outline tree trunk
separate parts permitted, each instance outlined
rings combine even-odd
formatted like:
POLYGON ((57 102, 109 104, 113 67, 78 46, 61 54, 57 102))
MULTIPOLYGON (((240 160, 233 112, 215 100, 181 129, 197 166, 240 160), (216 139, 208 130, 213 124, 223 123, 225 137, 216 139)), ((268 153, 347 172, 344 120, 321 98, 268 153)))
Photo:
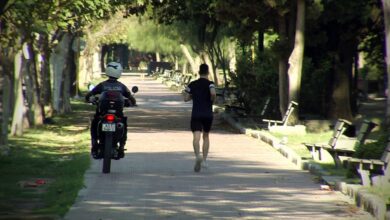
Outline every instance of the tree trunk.
POLYGON ((160 53, 158 52, 156 52, 156 60, 157 62, 161 62, 160 53))
POLYGON ((2 75, 2 79, 0 75, 0 89, 1 87, 0 93, 1 97, 0 110, 0 147, 3 146, 7 145, 8 141, 8 129, 10 113, 10 107, 9 109, 10 103, 10 88, 11 90, 10 83, 11 83, 7 75, 2 75))
POLYGON ((28 109, 28 117, 30 125, 38 125, 43 124, 44 114, 43 106, 41 104, 40 97, 40 93, 37 73, 35 65, 35 54, 32 47, 32 44, 25 43, 24 45, 25 49, 25 53, 26 73, 24 76, 24 80, 26 87, 26 97, 29 108, 28 109))
POLYGON ((258 53, 260 53, 264 52, 264 28, 261 26, 259 26, 258 35, 258 41, 257 45, 258 53))
POLYGON ((195 60, 194 59, 191 55, 188 49, 185 45, 181 44, 180 45, 180 46, 184 55, 186 58, 191 67, 192 72, 193 74, 197 73, 198 67, 196 64, 195 60))
POLYGON ((385 30, 385 35, 386 41, 385 39, 386 49, 386 60, 387 80, 387 100, 386 119, 385 121, 386 125, 386 129, 390 129, 390 1, 388 0, 382 0, 383 5, 385 30))
POLYGON ((41 62, 40 74, 41 96, 41 100, 44 105, 46 105, 50 106, 50 110, 48 111, 52 110, 51 99, 51 84, 50 63, 50 55, 49 40, 48 35, 40 35, 39 45, 40 55, 42 59, 41 62))
POLYGON ((347 60, 347 57, 341 58, 335 55, 334 68, 334 78, 332 94, 330 106, 330 111, 329 118, 334 119, 342 118, 351 121, 353 119, 350 101, 350 80, 349 75, 351 70, 352 64, 352 58, 347 60), (339 60, 345 60, 342 62, 339 60))
MULTIPOLYGON (((296 27, 294 48, 291 54, 288 62, 290 66, 288 70, 289 84, 289 102, 294 101, 299 103, 300 91, 301 84, 302 68, 304 56, 304 47, 305 41, 304 37, 305 19, 305 0, 297 0, 297 12, 296 27)), ((299 114, 297 109, 291 114, 289 122, 293 124, 297 123, 299 114)))
POLYGON ((74 70, 74 54, 73 50, 69 49, 71 48, 74 37, 71 38, 73 39, 69 41, 68 47, 66 55, 65 65, 63 71, 63 76, 62 85, 61 96, 63 97, 62 101, 63 105, 62 106, 61 113, 67 113, 72 111, 70 102, 71 96, 72 83, 71 78, 72 73, 74 70))
POLYGON ((51 56, 51 66, 53 78, 53 106, 54 112, 60 113, 64 113, 70 111, 70 107, 69 100, 70 96, 69 92, 70 88, 70 77, 69 77, 67 64, 69 57, 69 52, 70 44, 71 40, 69 34, 64 34, 60 40, 60 42, 55 49, 54 53, 51 56))
MULTIPOLYGON (((288 92, 289 84, 288 86, 287 64, 288 60, 284 53, 281 53, 279 57, 278 65, 279 92, 279 109, 282 115, 287 111, 288 101, 288 92)), ((287 43, 287 33, 286 20, 285 15, 280 15, 279 18, 279 34, 282 42, 287 43)))
POLYGON ((15 101, 12 122, 10 134, 14 136, 20 136, 23 134, 23 130, 24 110, 25 110, 24 105, 24 101, 22 87, 22 77, 23 65, 23 55, 22 51, 18 51, 15 56, 15 58, 14 65, 15 63, 14 72, 14 93, 15 101))
POLYGON ((219 84, 219 82, 217 72, 216 65, 214 59, 212 59, 210 54, 206 53, 204 53, 204 59, 205 63, 209 66, 209 75, 212 76, 212 80, 213 80, 216 86, 220 85, 219 84))
MULTIPOLYGON (((229 67, 229 71, 235 73, 236 71, 236 65, 237 61, 236 56, 236 43, 232 41, 230 42, 229 43, 228 53, 229 61, 228 63, 229 67)), ((225 83, 227 82, 227 78, 225 78, 225 83)))

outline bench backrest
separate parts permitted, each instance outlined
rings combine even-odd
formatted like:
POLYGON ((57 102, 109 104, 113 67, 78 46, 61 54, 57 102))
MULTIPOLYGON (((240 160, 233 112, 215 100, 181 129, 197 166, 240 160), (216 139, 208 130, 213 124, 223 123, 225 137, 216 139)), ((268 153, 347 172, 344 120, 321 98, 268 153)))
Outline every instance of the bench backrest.
POLYGON ((361 145, 364 144, 365 141, 368 137, 373 128, 377 126, 375 123, 367 120, 364 120, 360 128, 358 133, 357 140, 354 147, 355 147, 355 149, 361 145))
POLYGON ((188 76, 185 82, 184 82, 186 85, 190 83, 192 78, 192 75, 188 75, 188 76))
POLYGON ((261 117, 264 116, 266 111, 267 111, 270 101, 270 97, 267 97, 266 101, 265 101, 264 105, 260 114, 261 117))
POLYGON ((337 142, 340 137, 344 132, 346 130, 347 126, 351 125, 352 123, 344 119, 338 119, 336 124, 335 124, 331 139, 329 140, 328 145, 332 147, 333 149, 336 146, 337 142))
POLYGON ((287 124, 288 120, 288 119, 295 108, 296 107, 298 106, 298 103, 293 101, 291 101, 282 120, 282 124, 285 125, 287 124))

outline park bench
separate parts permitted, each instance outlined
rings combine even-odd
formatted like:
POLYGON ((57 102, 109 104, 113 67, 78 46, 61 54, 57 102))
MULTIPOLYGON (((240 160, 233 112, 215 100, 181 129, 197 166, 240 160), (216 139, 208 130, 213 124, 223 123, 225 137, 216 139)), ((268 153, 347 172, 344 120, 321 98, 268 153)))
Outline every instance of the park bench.
POLYGON ((222 103, 224 106, 226 112, 234 113, 236 115, 243 117, 247 116, 248 112, 248 110, 245 105, 244 101, 244 97, 245 93, 240 91, 238 88, 230 87, 226 87, 221 90, 222 89, 216 89, 217 94, 217 98, 219 95, 222 99, 222 103))
POLYGON ((165 70, 160 74, 160 78, 161 77, 163 82, 167 82, 167 81, 171 80, 172 76, 173 78, 174 76, 177 72, 173 70, 165 70))
POLYGON ((354 167, 360 175, 361 181, 363 186, 372 186, 370 185, 379 186, 390 185, 390 170, 388 165, 390 161, 390 136, 387 141, 386 147, 380 159, 371 159, 349 158, 348 161, 348 167, 354 167))
POLYGON ((319 161, 320 161, 324 158, 322 158, 323 154, 322 150, 326 147, 333 148, 335 147, 337 142, 340 137, 344 132, 349 124, 350 126, 351 124, 352 123, 348 121, 343 119, 338 119, 334 127, 332 135, 327 144, 319 143, 303 143, 311 153, 313 159, 319 161))
POLYGON ((192 76, 191 74, 179 74, 173 79, 172 86, 173 86, 178 90, 182 90, 191 82, 192 76))
POLYGON ((227 87, 217 87, 215 88, 217 97, 217 102, 216 100, 215 105, 220 106, 222 105, 226 112, 234 113, 236 116, 248 118, 258 118, 262 119, 265 114, 267 111, 270 104, 271 99, 270 97, 266 97, 262 108, 259 116, 258 114, 254 115, 249 113, 249 109, 247 108, 245 103, 244 100, 245 93, 234 87, 230 87, 226 86, 227 87))
POLYGON ((151 61, 148 65, 148 75, 157 76, 163 74, 167 70, 172 70, 172 64, 168 62, 161 62, 151 61))
POLYGON ((272 126, 286 126, 288 122, 288 120, 291 114, 298 105, 298 103, 297 102, 291 101, 282 119, 282 120, 263 119, 261 120, 269 125, 266 127, 270 128, 272 126))
POLYGON ((344 133, 347 128, 347 126, 351 126, 351 124, 348 120, 339 119, 336 124, 332 136, 327 144, 313 144, 303 143, 308 148, 312 155, 313 159, 321 161, 322 160, 323 150, 326 150, 332 157, 334 161, 336 167, 340 167, 343 161, 346 161, 346 159, 351 157, 354 153, 356 148, 364 143, 367 139, 371 131, 376 125, 376 124, 368 120, 364 120, 359 130, 357 138, 353 138, 341 139, 342 134, 344 133))

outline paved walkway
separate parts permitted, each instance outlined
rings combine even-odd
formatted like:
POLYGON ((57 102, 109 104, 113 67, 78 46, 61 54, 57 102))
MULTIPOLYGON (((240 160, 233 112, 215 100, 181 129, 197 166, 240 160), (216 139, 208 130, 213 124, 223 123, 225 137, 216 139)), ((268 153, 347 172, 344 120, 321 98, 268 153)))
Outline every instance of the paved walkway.
POLYGON ((191 103, 184 103, 178 94, 170 91, 159 83, 150 79, 142 80, 136 77, 123 77, 122 81, 129 86, 138 85, 140 90, 137 96, 139 107, 127 110, 129 129, 126 158, 112 163, 112 173, 103 175, 101 171, 102 161, 94 161, 85 176, 85 188, 81 190, 76 202, 64 218, 73 220, 86 219, 116 220, 121 219, 309 219, 371 219, 368 214, 359 210, 344 196, 338 192, 320 190, 320 185, 315 182, 315 178, 306 172, 297 169, 271 147, 246 136, 234 133, 216 116, 214 129, 211 135, 211 145, 209 157, 209 168, 198 173, 193 172, 194 158, 192 147, 192 135, 188 128, 191 103))

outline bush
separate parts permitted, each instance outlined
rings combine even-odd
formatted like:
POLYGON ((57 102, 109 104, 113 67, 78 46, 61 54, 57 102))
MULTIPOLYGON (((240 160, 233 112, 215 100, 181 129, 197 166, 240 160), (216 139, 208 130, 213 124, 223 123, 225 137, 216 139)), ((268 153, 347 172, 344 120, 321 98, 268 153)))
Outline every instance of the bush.
POLYGON ((310 58, 305 57, 303 67, 303 71, 300 98, 300 109, 302 113, 319 115, 326 116, 327 108, 327 96, 329 88, 327 88, 329 84, 329 76, 331 72, 331 59, 325 59, 320 62, 319 66, 314 65, 310 58))
MULTIPOLYGON (((366 159, 380 159, 387 145, 387 140, 389 136, 388 134, 384 132, 380 136, 377 141, 364 144, 359 146, 355 148, 355 152, 353 156, 353 157, 357 158, 366 159)), ((359 175, 356 170, 356 169, 352 168, 349 168, 347 173, 347 177, 351 178, 356 177, 360 176, 359 175)))
POLYGON ((274 58, 269 54, 263 54, 258 56, 254 63, 247 57, 243 57, 238 61, 237 66, 237 74, 230 75, 234 85, 240 90, 243 95, 242 98, 246 108, 253 114, 259 114, 262 109, 267 98, 270 97, 271 99, 268 110, 268 116, 272 113, 271 109, 278 109, 278 78, 277 65, 274 58))
POLYGON ((354 157, 358 158, 367 159, 380 159, 386 147, 388 135, 385 133, 383 133, 378 139, 377 141, 369 143, 367 143, 356 148, 355 151, 354 157))

